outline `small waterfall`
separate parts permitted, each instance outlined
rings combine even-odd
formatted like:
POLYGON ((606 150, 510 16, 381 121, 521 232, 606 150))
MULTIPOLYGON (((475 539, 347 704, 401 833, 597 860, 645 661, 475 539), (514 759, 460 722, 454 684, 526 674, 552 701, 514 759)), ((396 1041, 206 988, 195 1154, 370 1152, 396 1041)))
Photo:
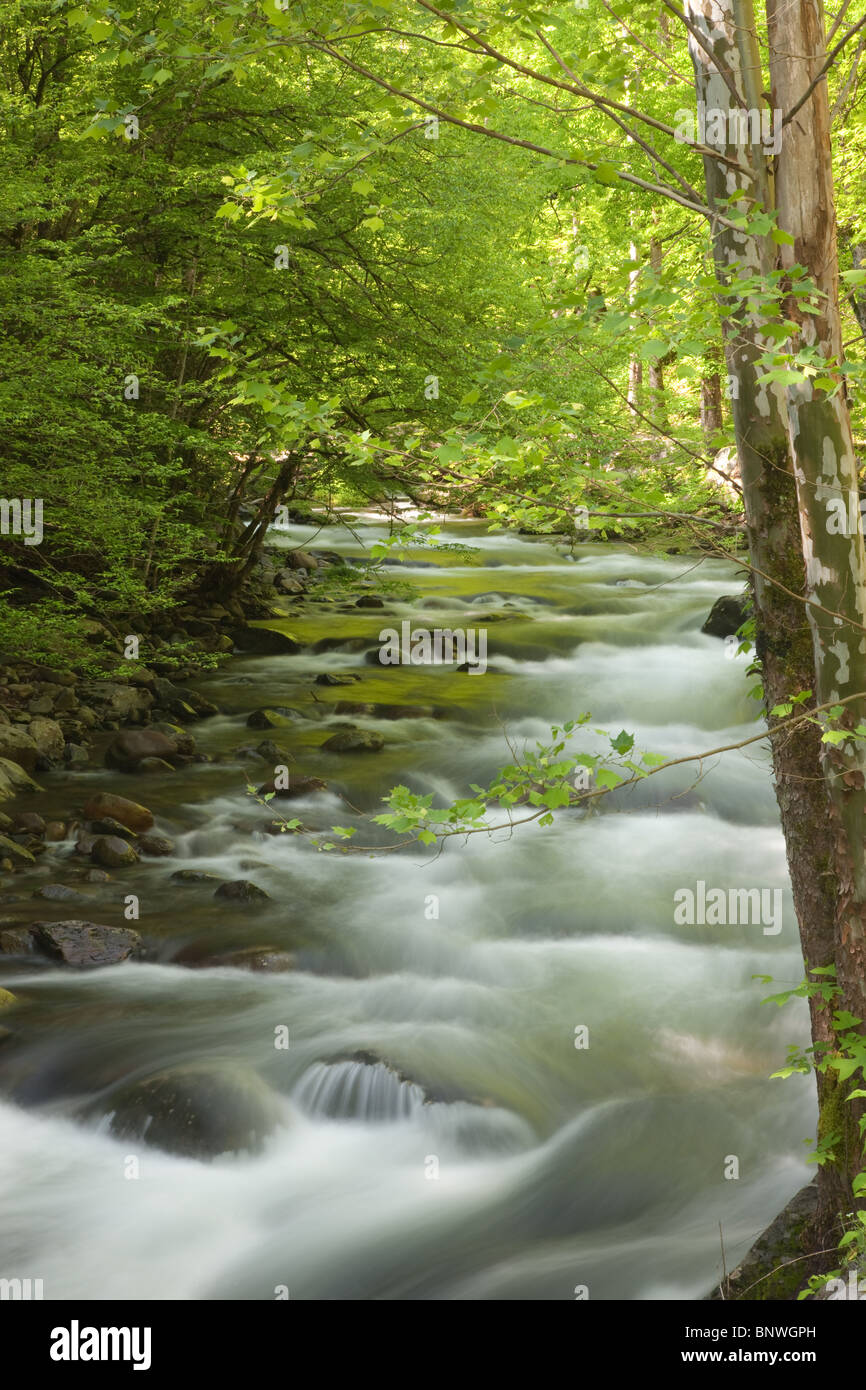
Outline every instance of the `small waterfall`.
POLYGON ((331 1063, 317 1063, 306 1071, 295 1088, 293 1098, 301 1108, 314 1117, 360 1121, 368 1123, 387 1123, 407 1119, 418 1113, 424 1105, 424 1095, 420 1087, 399 1077, 382 1063, 348 1059, 331 1063))

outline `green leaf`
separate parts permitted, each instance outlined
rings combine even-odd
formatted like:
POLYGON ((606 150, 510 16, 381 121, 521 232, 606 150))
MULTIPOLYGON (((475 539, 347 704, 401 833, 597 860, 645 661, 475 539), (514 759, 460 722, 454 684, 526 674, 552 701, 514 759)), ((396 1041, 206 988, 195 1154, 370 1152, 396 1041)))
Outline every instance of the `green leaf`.
POLYGON ((612 789, 621 784, 624 778, 612 769, 608 768, 600 768, 595 775, 596 786, 612 789))
POLYGON ((618 173, 614 165, 603 161, 596 168, 593 172, 593 179, 598 183, 607 186, 613 186, 619 182, 619 178, 618 173))

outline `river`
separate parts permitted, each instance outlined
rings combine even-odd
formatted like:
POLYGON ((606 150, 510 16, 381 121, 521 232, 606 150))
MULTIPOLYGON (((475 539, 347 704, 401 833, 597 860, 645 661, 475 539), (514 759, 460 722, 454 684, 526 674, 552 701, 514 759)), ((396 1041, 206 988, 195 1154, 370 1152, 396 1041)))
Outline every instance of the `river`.
MULTIPOLYGON (((633 732, 640 749, 676 756, 741 740, 758 730, 743 657, 728 659, 724 643, 699 632, 714 599, 738 585, 731 564, 588 543, 575 548, 453 521, 442 538, 472 552, 418 548, 386 573, 416 586, 415 596, 387 594, 385 610, 309 604, 282 625, 304 645, 299 655, 239 656, 201 686, 222 712, 192 727, 199 747, 216 760, 145 779, 106 770, 45 775, 43 804, 66 814, 99 787, 145 802, 178 850, 86 886, 94 907, 53 914, 122 924, 121 896, 138 894, 147 959, 82 974, 17 962, 0 973, 21 1000, 14 1046, 0 1046, 0 1273, 44 1279, 45 1298, 395 1300, 701 1299, 728 1269, 813 1172, 803 1161, 815 1118, 811 1082, 767 1078, 808 1030, 804 1009, 765 1005, 757 974, 796 984, 803 971, 765 745, 712 758, 698 781, 688 764, 613 799, 596 815, 558 811, 553 825, 469 837, 437 851, 320 852, 302 835, 261 833, 268 814, 245 790, 271 770, 232 753, 269 736, 288 747, 299 770, 328 780, 328 791, 283 805, 310 827, 359 826, 355 842, 376 844, 364 819, 396 782, 450 800, 487 781, 515 748, 548 740, 550 725, 591 710, 593 727, 633 732), (190 1062, 253 1068, 278 1098, 280 1121, 260 1151, 204 1161, 133 1145, 112 1137, 98 1109, 116 1079, 190 1062), (380 668, 364 660, 380 629, 406 620, 428 626, 487 627, 489 670, 477 676, 442 666, 380 668), (674 892, 697 885, 782 890, 782 927, 675 925, 674 892), (324 753, 337 699, 435 706, 435 718, 350 718, 386 738, 380 753, 324 753), (184 968, 175 957, 204 940, 223 948, 260 944, 293 953, 296 968, 284 973, 184 968), (212 884, 172 880, 178 868, 255 881, 272 899, 251 909, 214 904, 212 884), (245 727, 257 706, 290 707, 298 717, 269 734, 245 727), (322 672, 360 675, 351 688, 313 684, 322 672)), ((356 556, 383 530, 363 517, 355 529, 290 527, 275 538, 356 556)), ((21 883, 69 881, 69 844, 58 844, 21 883)))

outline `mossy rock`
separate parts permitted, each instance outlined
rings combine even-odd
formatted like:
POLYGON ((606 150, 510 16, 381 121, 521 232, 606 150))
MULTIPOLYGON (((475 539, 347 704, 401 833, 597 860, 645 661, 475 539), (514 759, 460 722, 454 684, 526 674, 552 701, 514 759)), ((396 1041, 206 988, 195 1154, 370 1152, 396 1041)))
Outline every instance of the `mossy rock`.
POLYGON ((711 1302, 723 1299, 731 1301, 795 1301, 812 1271, 807 1256, 810 1248, 809 1231, 817 1209, 817 1182, 813 1182, 800 1190, 758 1239, 738 1266, 726 1279, 723 1290, 717 1287, 708 1297, 711 1302))

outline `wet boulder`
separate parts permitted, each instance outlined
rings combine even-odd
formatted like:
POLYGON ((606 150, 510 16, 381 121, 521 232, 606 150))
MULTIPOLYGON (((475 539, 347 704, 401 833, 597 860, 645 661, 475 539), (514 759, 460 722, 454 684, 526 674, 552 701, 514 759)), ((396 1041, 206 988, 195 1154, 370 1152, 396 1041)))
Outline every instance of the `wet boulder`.
POLYGON ((119 822, 109 817, 91 821, 91 833, 98 837, 105 836, 120 838, 128 842, 136 841, 138 837, 135 832, 119 822))
MULTIPOLYGON (((23 768, 19 762, 6 756, 2 750, 2 743, 0 743, 0 802, 12 799, 22 791, 41 790, 38 785, 23 768)), ((0 726, 0 733, 6 732, 11 726, 0 726)), ((33 756, 35 765, 36 750, 34 745, 33 756)))
POLYGON ((154 727, 143 729, 125 730, 119 733, 109 746, 105 756, 106 765, 126 772, 136 772, 143 760, 153 758, 161 759, 169 763, 177 756, 178 748, 174 740, 154 727))
POLYGON ((287 564, 290 569, 305 570, 312 570, 319 567, 319 560, 311 554, 300 549, 288 551, 286 556, 287 564))
POLYGON ((227 1153, 259 1152, 267 1136, 276 1128, 282 1117, 280 1102, 255 1072, 239 1065, 211 1062, 180 1065, 118 1085, 98 1104, 89 1106, 86 1112, 88 1118, 107 1117, 110 1133, 124 1141, 143 1142, 168 1152, 192 1158, 215 1158, 227 1153))
POLYGON ((31 721, 28 727, 28 733, 38 749, 38 766, 43 769, 62 762, 64 757, 65 737, 60 724, 49 718, 36 718, 31 721))
POLYGON ((29 774, 34 773, 40 754, 40 750, 33 738, 18 725, 0 725, 0 758, 15 764, 29 774))
POLYGON ((251 881, 245 880, 235 880, 221 883, 214 893, 215 898, 234 902, 249 903, 269 900, 270 895, 251 881))
POLYGON ((298 717, 295 711, 286 707, 264 708, 253 711, 248 717, 246 723, 249 728, 262 730, 284 727, 290 724, 298 717))
POLYGON ((131 865, 139 862, 139 857, 135 849, 125 840, 116 835, 98 836, 93 845, 91 851, 91 857, 95 863, 105 868, 120 867, 131 865))
POLYGON ((107 926, 84 921, 35 922, 29 929, 38 952, 67 965, 79 968, 91 968, 119 963, 136 955, 139 951, 141 940, 139 933, 133 929, 107 926))
POLYGON ((720 596, 715 602, 701 629, 702 633, 721 638, 736 634, 738 630, 751 614, 751 606, 747 595, 720 596))
POLYGON ((151 857, 167 857, 176 853, 176 843, 167 837, 153 834, 143 834, 138 838, 137 847, 144 856, 151 857))
POLYGON ((91 797, 84 806, 84 817, 92 822, 107 819, 120 823, 131 831, 138 833, 150 830, 154 823, 153 814, 145 807, 135 802, 114 794, 103 792, 91 797))
POLYGON ((37 944, 29 927, 25 926, 14 926, 0 930, 0 955, 19 956, 36 954, 37 944))
POLYGON ((323 780, 316 777, 290 773, 288 786, 277 786, 275 778, 265 783, 257 789, 257 795, 262 796, 271 795, 279 799, 294 799, 309 795, 327 789, 327 783, 323 780))
POLYGON ((292 954, 269 945, 256 945, 214 953, 208 942, 199 941, 182 949, 175 958, 175 962, 193 969, 214 968, 230 968, 259 973, 283 973, 295 969, 296 959, 292 954))
POLYGON ((148 757, 141 760, 137 768, 138 773, 146 775, 151 774, 159 774, 174 773, 176 769, 173 764, 161 758, 152 757, 148 757))

